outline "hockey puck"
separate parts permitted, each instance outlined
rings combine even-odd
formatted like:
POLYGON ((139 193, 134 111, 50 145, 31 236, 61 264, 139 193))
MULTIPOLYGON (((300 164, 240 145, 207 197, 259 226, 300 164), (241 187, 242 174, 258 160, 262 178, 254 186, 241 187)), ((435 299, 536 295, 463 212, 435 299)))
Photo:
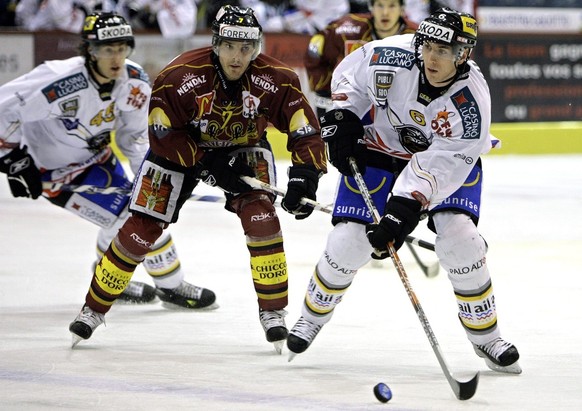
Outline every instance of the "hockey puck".
POLYGON ((373 390, 375 396, 380 402, 385 403, 391 400, 392 398, 392 392, 388 386, 384 383, 381 382, 376 385, 373 390))

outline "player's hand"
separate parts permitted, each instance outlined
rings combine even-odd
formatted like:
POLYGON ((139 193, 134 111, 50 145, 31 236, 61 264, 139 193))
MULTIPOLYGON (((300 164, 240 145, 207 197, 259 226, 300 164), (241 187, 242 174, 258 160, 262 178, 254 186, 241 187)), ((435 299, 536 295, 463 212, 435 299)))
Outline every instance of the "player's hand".
POLYGON ((0 159, 0 172, 6 173, 10 189, 14 197, 24 197, 36 199, 42 194, 42 187, 41 174, 39 170, 36 166, 31 156, 29 155, 26 146, 12 150, 9 154, 0 159))
POLYGON ((240 179, 241 176, 246 176, 255 177, 254 170, 241 159, 216 150, 208 150, 200 161, 199 167, 198 176, 203 182, 211 186, 217 186, 230 193, 236 194, 251 191, 252 187, 240 179))
POLYGON ((343 175, 352 176, 349 160, 350 156, 354 158, 362 176, 365 172, 367 161, 367 148, 364 138, 364 129, 359 118, 351 111, 344 109, 335 109, 328 112, 320 118, 321 130, 322 139, 327 143, 329 160, 343 175))
POLYGON ((366 234, 369 241, 376 251, 372 254, 372 258, 379 259, 387 258, 389 255, 387 248, 388 243, 394 242, 394 247, 397 251, 403 244, 406 237, 412 232, 419 222, 420 218, 421 203, 416 200, 398 196, 392 196, 386 205, 385 214, 378 224, 368 224, 366 227, 366 234))
POLYGON ((284 210, 294 215, 297 220, 305 219, 314 211, 312 206, 301 204, 300 200, 303 197, 316 201, 316 192, 318 187, 319 175, 314 166, 308 165, 297 165, 289 168, 288 175, 289 179, 288 181, 287 192, 282 201, 281 205, 284 210))

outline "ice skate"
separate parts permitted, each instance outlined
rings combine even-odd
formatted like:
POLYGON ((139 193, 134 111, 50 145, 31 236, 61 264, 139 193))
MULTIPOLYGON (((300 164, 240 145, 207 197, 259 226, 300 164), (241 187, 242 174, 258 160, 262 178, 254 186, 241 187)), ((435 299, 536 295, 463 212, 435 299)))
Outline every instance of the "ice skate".
POLYGON ((484 358, 487 365, 490 369, 499 372, 515 374, 520 374, 522 370, 518 363, 519 355, 517 348, 512 344, 500 338, 497 338, 492 341, 483 345, 479 345, 473 344, 474 350, 479 357, 484 358))
POLYGON ((104 322, 104 314, 96 312, 87 306, 84 306, 81 311, 75 319, 69 326, 69 330, 72 334, 72 349, 82 340, 89 339, 96 328, 104 322))
POLYGON ((291 361, 296 355, 304 352, 309 347, 323 326, 311 322, 301 316, 291 330, 287 339, 287 346, 290 352, 288 361, 291 361))
POLYGON ((265 310, 259 310, 259 316, 261 324, 264 330, 267 341, 273 343, 275 349, 280 355, 282 352, 283 344, 288 335, 288 331, 285 322, 284 318, 287 313, 285 310, 275 310, 271 311, 265 310))
POLYGON ((183 280, 180 285, 174 289, 160 288, 156 288, 156 295, 163 301, 163 305, 167 308, 172 308, 203 309, 214 309, 219 307, 215 303, 216 298, 215 293, 210 290, 190 284, 183 280))
POLYGON ((117 302, 132 304, 145 304, 153 302, 156 298, 156 292, 155 288, 145 283, 134 281, 130 281, 125 289, 119 296, 117 299, 117 302))

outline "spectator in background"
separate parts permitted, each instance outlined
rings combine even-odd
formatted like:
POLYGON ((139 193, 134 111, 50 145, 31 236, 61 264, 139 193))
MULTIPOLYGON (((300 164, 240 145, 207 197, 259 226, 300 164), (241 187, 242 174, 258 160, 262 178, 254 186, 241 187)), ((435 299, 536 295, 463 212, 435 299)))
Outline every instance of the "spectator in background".
MULTIPOLYGON (((322 30, 331 22, 348 13, 350 9, 350 4, 348 0, 292 0, 288 9, 281 15, 271 17, 263 26, 265 31, 270 32, 282 32, 282 31, 306 34, 313 34, 320 30, 322 30)), ((267 3, 273 3, 271 0, 267 3)))
POLYGON ((197 6, 195 0, 109 0, 104 3, 104 10, 114 12, 126 18, 131 25, 137 29, 146 29, 159 30, 164 38, 187 38, 191 36, 195 33, 197 20, 197 6))
POLYGON ((15 26, 15 14, 16 6, 19 0, 0 0, 0 26, 10 27, 11 26, 15 26))
POLYGON ((61 30, 73 33, 78 33, 81 31, 85 17, 89 13, 94 9, 97 2, 90 0, 20 0, 15 9, 15 22, 17 26, 29 31, 52 30, 61 30))
POLYGON ((416 30, 416 25, 411 24, 404 19, 404 0, 368 0, 369 12, 364 14, 349 14, 331 23, 323 30, 314 35, 311 39, 304 60, 305 67, 307 71, 310 89, 316 94, 315 105, 320 118, 332 106, 330 86, 333 70, 346 55, 368 42, 399 34, 412 33, 416 30))
POLYGON ((447 7, 460 12, 468 13, 476 17, 477 5, 477 0, 405 0, 406 10, 406 17, 411 21, 418 24, 432 13, 442 7, 447 7))

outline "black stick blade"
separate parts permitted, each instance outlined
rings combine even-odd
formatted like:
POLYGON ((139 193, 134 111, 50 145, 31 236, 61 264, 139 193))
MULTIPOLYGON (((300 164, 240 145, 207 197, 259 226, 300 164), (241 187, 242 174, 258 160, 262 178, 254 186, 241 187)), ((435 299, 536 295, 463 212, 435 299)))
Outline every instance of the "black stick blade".
POLYGON ((479 378, 479 372, 477 372, 474 377, 470 380, 465 382, 461 382, 457 381, 457 385, 458 389, 454 390, 456 395, 459 400, 467 400, 473 397, 477 389, 479 378))

